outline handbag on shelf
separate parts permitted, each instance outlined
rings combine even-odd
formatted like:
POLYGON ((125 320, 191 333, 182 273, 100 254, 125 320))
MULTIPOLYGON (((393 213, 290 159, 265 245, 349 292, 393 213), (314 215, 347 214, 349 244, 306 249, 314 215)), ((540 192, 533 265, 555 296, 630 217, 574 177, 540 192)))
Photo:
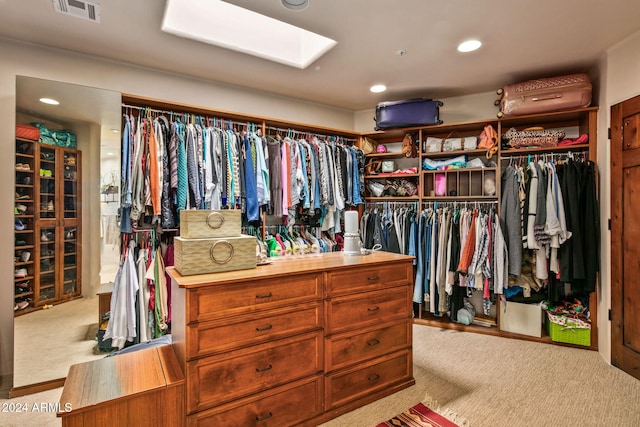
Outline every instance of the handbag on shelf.
POLYGON ((379 173, 382 165, 382 161, 380 160, 370 160, 365 167, 365 175, 374 175, 379 173))
POLYGON ((409 158, 413 158, 417 157, 417 148, 412 136, 410 133, 406 133, 403 139, 402 146, 402 152, 405 157, 409 158))
POLYGON ((544 129, 535 127, 537 128, 529 128, 519 131, 514 128, 509 129, 503 136, 507 143, 511 148, 540 147, 553 147, 557 146, 559 141, 565 137, 565 131, 562 129, 544 129))
POLYGON ((370 138, 365 136, 364 138, 363 136, 362 147, 362 151, 363 151, 365 155, 370 154, 374 152, 376 148, 376 144, 375 141, 370 138))
POLYGON ((457 131, 453 131, 443 140, 442 147, 442 151, 452 151, 471 150, 475 150, 477 147, 477 138, 474 136, 463 137, 461 136, 454 137, 453 135, 459 135, 457 131))
POLYGON ((497 133, 494 128, 490 125, 486 125, 478 138, 477 149, 487 149, 486 158, 489 159, 496 153, 498 148, 497 143, 498 140, 497 133))

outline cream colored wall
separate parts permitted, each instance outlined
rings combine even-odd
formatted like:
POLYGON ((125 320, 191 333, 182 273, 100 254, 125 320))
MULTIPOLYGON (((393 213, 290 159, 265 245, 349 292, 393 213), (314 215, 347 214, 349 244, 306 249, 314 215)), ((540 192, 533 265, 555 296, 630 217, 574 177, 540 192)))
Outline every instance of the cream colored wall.
POLYGON ((611 262, 611 236, 608 227, 608 220, 611 216, 610 189, 610 146, 607 136, 607 130, 610 126, 610 110, 611 106, 633 97, 640 95, 640 31, 608 50, 602 60, 601 73, 601 87, 605 89, 601 91, 599 98, 600 106, 599 114, 598 149, 598 160, 600 171, 600 195, 602 240, 601 245, 601 282, 600 297, 601 301, 598 312, 599 320, 599 351, 607 362, 611 363, 611 323, 608 319, 608 311, 611 307, 611 274, 610 270, 611 262))
MULTIPOLYGON (((16 83, 16 76, 26 76, 70 83, 209 108, 334 128, 348 130, 353 127, 353 114, 348 111, 309 102, 181 76, 99 59, 65 51, 0 39, 0 146, 4 155, 0 159, 0 181, 8 184, 0 188, 0 201, 5 213, 0 216, 0 235, 13 236, 12 209, 14 202, 14 138, 16 83)), ((85 222, 83 232, 83 279, 88 286, 99 278, 100 245, 92 245, 93 240, 99 238, 100 205, 98 192, 94 190, 100 186, 99 157, 100 144, 80 143, 83 154, 83 217, 85 222)), ((13 289, 9 286, 0 286, 0 375, 10 375, 13 369, 13 289)), ((12 283, 13 244, 0 245, 0 283, 12 283)), ((88 125, 78 130, 79 141, 99 140, 100 130, 88 125)))

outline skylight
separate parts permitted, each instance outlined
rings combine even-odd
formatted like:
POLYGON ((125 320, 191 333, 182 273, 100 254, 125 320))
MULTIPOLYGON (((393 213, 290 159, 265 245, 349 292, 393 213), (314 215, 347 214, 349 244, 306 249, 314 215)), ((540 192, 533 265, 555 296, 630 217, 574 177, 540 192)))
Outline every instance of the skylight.
POLYGON ((167 0, 162 27, 162 31, 183 37, 241 52, 302 69, 308 66, 336 45, 336 41, 289 24, 220 0, 167 0))

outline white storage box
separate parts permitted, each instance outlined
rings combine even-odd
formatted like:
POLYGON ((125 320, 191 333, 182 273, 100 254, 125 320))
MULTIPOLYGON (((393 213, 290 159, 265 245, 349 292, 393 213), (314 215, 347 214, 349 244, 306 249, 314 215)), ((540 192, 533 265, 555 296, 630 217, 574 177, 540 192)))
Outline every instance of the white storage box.
POLYGON ((256 238, 252 236, 242 235, 238 237, 191 239, 186 239, 182 237, 174 237, 174 243, 175 247, 174 260, 175 269, 182 275, 190 275, 210 273, 256 268, 256 238))
POLYGON ((542 337, 542 326, 543 312, 541 306, 537 304, 526 304, 506 301, 506 304, 501 304, 500 309, 500 327, 501 331, 511 332, 536 337, 542 337))

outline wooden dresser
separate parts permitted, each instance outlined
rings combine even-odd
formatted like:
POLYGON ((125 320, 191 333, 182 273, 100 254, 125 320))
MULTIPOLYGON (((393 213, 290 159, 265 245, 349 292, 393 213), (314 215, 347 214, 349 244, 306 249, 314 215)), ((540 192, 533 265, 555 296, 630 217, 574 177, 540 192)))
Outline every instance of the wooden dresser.
POLYGON ((362 256, 345 256, 341 252, 276 260, 271 264, 256 269, 194 276, 182 276, 172 268, 167 269, 172 278, 172 330, 174 350, 185 375, 187 426, 283 426, 316 425, 414 384, 412 369, 412 287, 413 269, 411 257, 383 252, 362 256))

